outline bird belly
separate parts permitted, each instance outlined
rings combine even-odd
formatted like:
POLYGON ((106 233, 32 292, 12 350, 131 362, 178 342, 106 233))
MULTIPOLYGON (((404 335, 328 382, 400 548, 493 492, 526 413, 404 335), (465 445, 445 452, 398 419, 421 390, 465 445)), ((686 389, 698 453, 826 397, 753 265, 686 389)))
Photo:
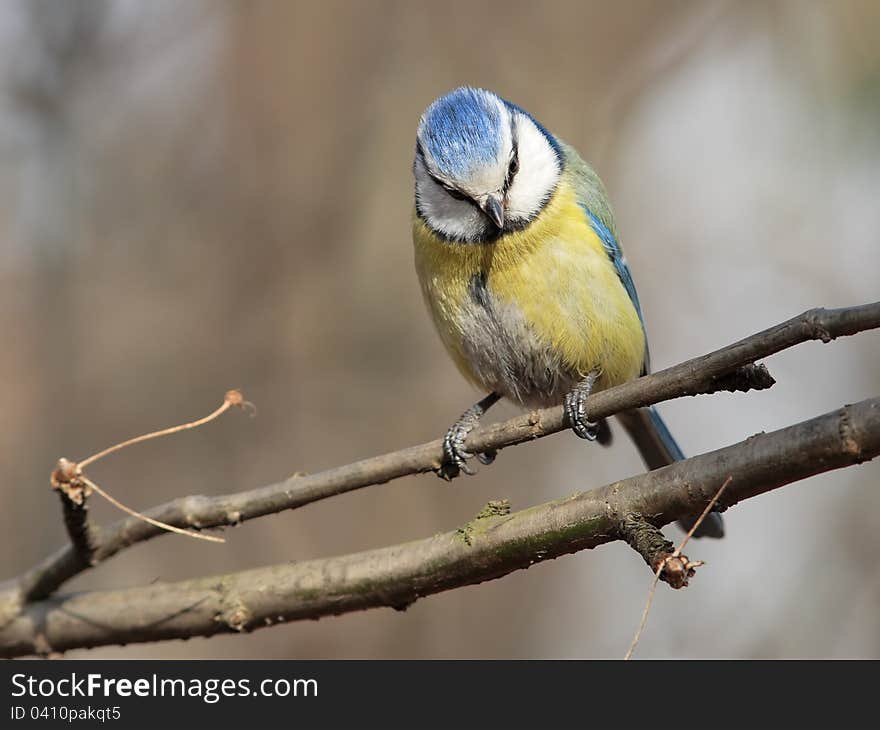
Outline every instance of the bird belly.
POLYGON ((461 307, 452 328, 458 333, 460 351, 466 364, 466 376, 487 391, 495 391, 516 402, 529 407, 540 407, 560 403, 564 395, 579 379, 577 373, 563 362, 560 355, 545 338, 540 337, 515 301, 502 301, 490 290, 482 274, 475 274, 470 283, 468 296, 461 307))

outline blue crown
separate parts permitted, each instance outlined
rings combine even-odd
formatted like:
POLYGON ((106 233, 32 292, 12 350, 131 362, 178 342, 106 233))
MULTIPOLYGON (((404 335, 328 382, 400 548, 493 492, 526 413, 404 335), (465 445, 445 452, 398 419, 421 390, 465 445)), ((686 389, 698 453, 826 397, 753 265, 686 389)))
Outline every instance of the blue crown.
POLYGON ((511 112, 521 114, 529 118, 547 140, 559 160, 563 160, 563 152, 559 141, 527 111, 487 90, 461 87, 434 101, 423 115, 419 131, 419 146, 433 161, 441 174, 453 179, 465 177, 474 168, 496 161, 500 154, 502 116, 499 107, 499 102, 511 112))
POLYGON ((434 162, 440 173, 456 179, 465 176, 473 167, 493 162, 500 153, 502 119, 498 104, 498 97, 488 91, 466 87, 461 87, 438 99, 431 104, 423 115, 419 137, 423 149, 434 162))

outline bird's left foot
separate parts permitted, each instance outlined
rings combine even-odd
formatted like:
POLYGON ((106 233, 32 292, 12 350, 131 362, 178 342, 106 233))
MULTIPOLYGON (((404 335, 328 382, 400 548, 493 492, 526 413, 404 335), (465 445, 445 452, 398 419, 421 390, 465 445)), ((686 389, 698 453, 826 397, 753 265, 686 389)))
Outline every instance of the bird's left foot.
POLYGON ((600 434, 602 422, 594 422, 587 419, 585 402, 591 393, 598 375, 594 370, 565 395, 564 404, 564 411, 573 432, 580 438, 594 442, 600 434))
MULTIPOLYGON (((467 475, 472 475, 476 472, 467 464, 467 460, 474 455, 465 450, 464 443, 469 433, 475 428, 486 411, 500 399, 500 395, 493 392, 463 413, 459 419, 448 429, 443 440, 443 462, 438 472, 439 477, 449 481, 463 473, 467 475)), ((483 453, 476 454, 477 459, 484 465, 491 464, 494 460, 497 452, 493 450, 483 453)))

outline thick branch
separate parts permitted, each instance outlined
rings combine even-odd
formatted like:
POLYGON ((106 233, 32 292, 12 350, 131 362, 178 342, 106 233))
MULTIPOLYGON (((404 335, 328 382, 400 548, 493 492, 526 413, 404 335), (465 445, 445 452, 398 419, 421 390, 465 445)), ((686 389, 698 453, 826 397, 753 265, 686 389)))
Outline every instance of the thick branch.
POLYGON ((728 476, 734 477, 719 502, 722 508, 808 476, 866 461, 880 454, 880 398, 874 398, 772 433, 756 435, 740 443, 607 486, 511 514, 502 509, 489 509, 459 530, 415 542, 333 558, 285 564, 214 577, 126 589, 59 596, 26 606, 22 613, 10 615, 0 631, 0 655, 11 656, 111 644, 141 642, 251 630, 278 622, 315 618, 382 606, 403 608, 423 596, 496 578, 540 561, 621 539, 621 523, 627 515, 638 514, 656 527, 701 511, 728 476))
MULTIPOLYGON (((591 418, 606 417, 625 410, 688 395, 704 394, 722 390, 744 390, 769 387, 773 382, 768 373, 754 361, 806 341, 833 339, 880 326, 880 302, 834 310, 814 309, 732 345, 653 374, 592 395, 586 403, 591 418)), ((285 481, 248 491, 211 497, 193 496, 177 499, 145 512, 150 518, 182 528, 201 529, 233 525, 265 515, 291 509, 346 492, 409 475, 436 470, 442 459, 442 441, 434 441, 307 476, 295 476, 285 481)), ((69 544, 15 580, 7 582, 0 590, 0 604, 21 604, 46 597, 87 567, 69 544)), ((473 431, 465 445, 473 453, 486 452, 529 441, 558 432, 566 427, 561 406, 537 411, 473 431)), ((126 547, 166 533, 156 527, 130 517, 102 529, 100 544, 94 546, 90 564, 102 562, 126 547)))

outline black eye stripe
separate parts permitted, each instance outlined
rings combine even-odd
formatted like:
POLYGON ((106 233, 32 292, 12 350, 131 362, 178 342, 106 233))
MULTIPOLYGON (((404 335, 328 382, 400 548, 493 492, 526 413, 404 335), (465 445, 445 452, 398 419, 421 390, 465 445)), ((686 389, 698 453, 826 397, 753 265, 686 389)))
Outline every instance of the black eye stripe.
POLYGON ((454 199, 470 201, 470 198, 458 190, 452 187, 445 182, 438 178, 425 166, 425 171, 432 181, 439 186, 454 199))
POLYGON ((456 189, 449 186, 443 185, 444 190, 454 199, 459 200, 469 200, 468 196, 467 196, 460 191, 456 189))

